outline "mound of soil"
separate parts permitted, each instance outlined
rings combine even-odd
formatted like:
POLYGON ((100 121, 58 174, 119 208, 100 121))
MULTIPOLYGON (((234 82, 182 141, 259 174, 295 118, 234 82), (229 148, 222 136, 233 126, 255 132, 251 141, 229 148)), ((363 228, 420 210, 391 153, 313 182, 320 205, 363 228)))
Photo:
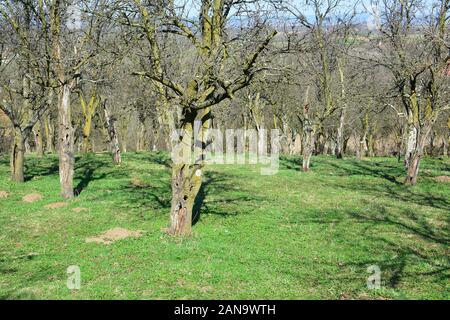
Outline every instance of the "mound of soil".
POLYGON ((131 237, 138 238, 142 236, 143 231, 134 231, 122 228, 115 228, 107 231, 99 235, 94 237, 86 238, 86 242, 94 242, 108 245, 116 241, 131 237))
POLYGON ((437 182, 446 183, 450 183, 450 176, 438 176, 440 177, 436 177, 435 179, 437 182))
POLYGON ((43 196, 41 194, 37 193, 32 193, 23 197, 22 199, 24 202, 31 203, 42 200, 43 198, 43 196))
POLYGON ((77 207, 71 210, 77 213, 79 213, 83 211, 88 211, 86 210, 88 209, 84 208, 77 207))
POLYGON ((11 193, 9 193, 5 191, 1 191, 0 189, 0 199, 3 198, 8 198, 10 194, 11 193))
POLYGON ((55 209, 67 206, 68 204, 64 202, 55 202, 57 203, 52 203, 44 206, 45 209, 55 209))

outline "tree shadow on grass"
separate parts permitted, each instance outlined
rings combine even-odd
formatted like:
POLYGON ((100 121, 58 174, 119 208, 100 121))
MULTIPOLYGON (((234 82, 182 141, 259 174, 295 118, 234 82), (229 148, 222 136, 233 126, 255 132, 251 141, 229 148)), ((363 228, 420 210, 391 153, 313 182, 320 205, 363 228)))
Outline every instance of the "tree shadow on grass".
POLYGON ((404 171, 402 166, 398 164, 394 165, 389 165, 383 162, 370 162, 362 160, 360 161, 355 160, 351 160, 346 162, 336 161, 331 161, 326 164, 337 170, 335 174, 342 176, 369 176, 384 179, 394 184, 399 185, 403 184, 396 179, 400 177, 404 176, 404 171))
MULTIPOLYGON (((363 213, 350 209, 341 210, 338 217, 332 217, 336 210, 332 209, 324 214, 323 210, 310 218, 302 218, 293 222, 307 228, 308 224, 322 224, 331 226, 325 230, 334 230, 330 235, 335 242, 339 243, 343 253, 350 249, 353 253, 339 261, 340 272, 330 273, 326 280, 359 282, 361 286, 357 291, 365 288, 366 279, 371 274, 366 270, 370 266, 377 265, 381 270, 382 286, 389 289, 394 289, 412 286, 420 290, 420 283, 432 283, 443 288, 450 278, 450 265, 446 253, 450 244, 449 230, 444 215, 426 216, 419 212, 404 208, 396 204, 391 205, 371 205, 371 210, 363 213)), ((333 262, 326 260, 318 268, 328 269, 333 262)), ((422 295, 433 294, 423 290, 422 295)))
MULTIPOLYGON (((303 171, 301 170, 302 166, 302 158, 300 157, 291 156, 281 155, 280 160, 280 167, 288 170, 303 171)), ((313 166, 313 163, 311 163, 311 166, 313 166)))
POLYGON ((122 177, 127 174, 120 170, 120 171, 115 167, 110 159, 105 157, 99 157, 93 154, 89 154, 81 156, 77 156, 75 162, 75 179, 79 181, 77 185, 74 189, 74 194, 77 196, 81 194, 88 186, 92 181, 115 177, 122 177), (100 168, 103 171, 98 172, 100 168))
POLYGON ((450 267, 446 264, 436 262, 436 257, 412 246, 404 243, 400 243, 380 236, 367 236, 367 239, 383 253, 390 253, 390 258, 381 258, 367 259, 363 261, 349 261, 345 263, 346 266, 355 267, 365 272, 367 267, 375 265, 380 268, 381 274, 382 286, 385 287, 395 289, 402 285, 408 279, 410 284, 422 281, 422 279, 427 279, 426 282, 433 282, 442 287, 450 278, 450 267), (407 271, 417 267, 411 267, 420 265, 426 265, 429 271, 407 271))
POLYGON ((359 182, 355 181, 350 184, 339 184, 334 182, 330 182, 335 188, 369 195, 379 198, 387 198, 393 201, 400 201, 404 203, 415 204, 422 206, 427 206, 438 209, 448 210, 450 207, 450 199, 443 196, 435 195, 428 191, 427 192, 414 188, 408 187, 402 184, 378 184, 359 182))
POLYGON ((234 209, 229 208, 229 205, 238 204, 242 207, 247 204, 251 205, 262 199, 257 195, 245 189, 242 185, 235 183, 240 179, 231 175, 214 171, 207 171, 204 176, 202 185, 198 194, 195 200, 193 211, 193 226, 200 220, 201 214, 208 214, 217 215, 225 218, 230 216, 234 216, 238 214, 234 209), (220 198, 216 196, 220 194, 220 198))
MULTIPOLYGON (((36 270, 36 269, 30 274, 29 272, 24 276, 15 277, 14 282, 11 286, 6 288, 6 290, 0 293, 0 300, 22 300, 20 299, 29 300, 40 299, 41 297, 37 296, 34 290, 39 291, 39 283, 48 284, 49 279, 55 278, 55 275, 62 273, 58 270, 56 270, 52 267, 48 266, 43 266, 36 270)), ((17 269, 16 272, 20 272, 17 269)))
POLYGON ((374 226, 380 224, 392 225, 406 232, 422 238, 424 240, 446 245, 450 245, 450 239, 448 230, 445 228, 441 228, 431 225, 427 217, 419 214, 415 211, 410 209, 394 208, 386 205, 372 204, 371 207, 375 209, 372 214, 365 214, 349 211, 349 216, 356 219, 370 222, 374 226), (390 209, 396 209, 394 210, 388 210, 390 209))
POLYGON ((389 206, 376 205, 374 209, 371 213, 362 213, 351 211, 347 212, 349 217, 368 223, 363 236, 379 247, 383 248, 383 252, 392 251, 392 258, 381 260, 366 261, 358 264, 366 266, 373 264, 377 264, 389 279, 387 285, 392 288, 397 288, 403 277, 407 276, 415 278, 420 277, 431 277, 435 281, 441 281, 448 280, 449 276, 449 265, 436 262, 436 254, 434 250, 447 248, 450 244, 450 236, 445 221, 441 221, 441 224, 431 224, 429 218, 425 217, 413 210, 389 206), (387 238, 378 233, 379 227, 384 225, 391 226, 398 230, 395 234, 401 237, 396 240, 387 238), (424 262, 433 270, 425 272, 404 272, 408 269, 408 264, 417 264, 420 262, 424 262), (419 237, 423 242, 419 245, 415 237, 419 237))
POLYGON ((49 176, 57 174, 59 171, 59 161, 57 157, 44 157, 40 158, 28 158, 25 160, 24 169, 25 173, 24 180, 29 181, 35 177, 44 176, 49 176))
POLYGON ((207 197, 209 190, 209 186, 214 183, 224 183, 227 179, 225 175, 218 175, 217 172, 208 171, 204 176, 202 184, 198 194, 195 200, 193 210, 192 225, 195 225, 200 220, 201 210, 203 206, 206 212, 210 211, 209 205, 205 203, 205 198, 207 197))
POLYGON ((151 162, 153 163, 162 165, 170 169, 171 167, 171 161, 170 156, 168 153, 164 152, 138 152, 130 154, 133 158, 133 160, 139 160, 147 162, 151 162))
MULTIPOLYGON (((237 178, 227 174, 214 171, 205 171, 202 185, 195 200, 193 210, 193 226, 200 220, 200 213, 218 215, 224 217, 235 215, 236 213, 230 212, 223 208, 220 204, 224 203, 229 204, 250 201, 256 201, 257 197, 246 192, 245 190, 239 189, 239 194, 234 193, 237 178), (210 194, 216 195, 220 193, 221 197, 217 200, 211 199, 210 194)), ((171 178, 169 170, 157 170, 151 172, 151 177, 148 181, 140 179, 136 181, 131 180, 127 184, 123 186, 120 192, 127 200, 126 207, 142 210, 161 210, 165 214, 169 214, 171 206, 171 178)))
POLYGON ((171 205, 171 199, 170 170, 153 170, 149 171, 150 177, 134 176, 132 175, 128 177, 129 179, 121 188, 118 192, 120 197, 127 200, 118 205, 124 208, 131 209, 158 210, 168 210, 171 205))
POLYGON ((36 285, 39 282, 48 282, 48 279, 59 273, 55 271, 52 267, 46 266, 48 267, 43 266, 39 268, 34 268, 33 274, 27 273, 27 276, 14 276, 24 268, 26 264, 30 263, 39 256, 27 254, 14 256, 2 253, 0 260, 0 276, 2 275, 6 277, 14 277, 13 283, 2 292, 0 292, 0 300, 13 299, 34 299, 39 298, 29 289, 36 285))

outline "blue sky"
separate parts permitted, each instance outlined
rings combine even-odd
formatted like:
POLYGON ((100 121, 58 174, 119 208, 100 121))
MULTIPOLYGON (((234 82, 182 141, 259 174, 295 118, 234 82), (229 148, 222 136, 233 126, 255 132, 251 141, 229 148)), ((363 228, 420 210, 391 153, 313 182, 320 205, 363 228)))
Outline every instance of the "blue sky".
MULTIPOLYGON (((377 9, 374 10, 371 4, 372 0, 361 0, 357 1, 353 0, 342 0, 340 7, 337 12, 349 12, 355 9, 359 13, 356 17, 357 21, 364 22, 371 20, 378 19, 373 17, 373 13, 377 13, 377 9)), ((200 2, 199 0, 174 0, 177 4, 186 3, 184 15, 191 17, 196 17, 198 14, 200 2)), ((314 11, 312 5, 305 5, 306 0, 283 0, 283 2, 288 3, 295 6, 300 9, 303 14, 309 19, 312 20, 314 17, 314 11)), ((429 13, 432 7, 431 4, 434 3, 439 3, 439 0, 424 0, 424 4, 430 4, 424 8, 424 14, 429 13)), ((259 2, 261 5, 266 2, 263 0, 259 2)))

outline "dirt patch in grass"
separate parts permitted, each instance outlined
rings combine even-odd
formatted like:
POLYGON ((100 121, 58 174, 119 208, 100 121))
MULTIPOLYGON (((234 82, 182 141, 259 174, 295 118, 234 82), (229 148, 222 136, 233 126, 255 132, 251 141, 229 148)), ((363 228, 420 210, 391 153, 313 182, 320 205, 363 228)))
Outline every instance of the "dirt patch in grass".
POLYGON ((148 187, 148 184, 147 184, 139 177, 136 176, 131 179, 131 184, 136 187, 143 188, 148 187))
POLYGON ((99 235, 94 237, 86 238, 86 242, 94 242, 108 245, 116 241, 131 237, 138 238, 142 236, 143 231, 134 231, 122 228, 115 228, 107 231, 99 235))
POLYGON ((71 210, 77 213, 79 213, 83 211, 87 211, 87 209, 86 208, 82 208, 78 207, 71 210))
POLYGON ((4 191, 0 191, 0 199, 3 198, 8 198, 10 194, 8 192, 4 191))
POLYGON ((41 194, 37 193, 30 193, 32 194, 25 195, 22 199, 24 202, 31 203, 42 200, 43 198, 43 196, 41 194))
POLYGON ((434 179, 438 182, 445 183, 450 183, 450 176, 439 176, 434 179))
POLYGON ((68 204, 64 202, 55 202, 57 203, 52 203, 44 206, 45 209, 55 209, 67 206, 68 204))

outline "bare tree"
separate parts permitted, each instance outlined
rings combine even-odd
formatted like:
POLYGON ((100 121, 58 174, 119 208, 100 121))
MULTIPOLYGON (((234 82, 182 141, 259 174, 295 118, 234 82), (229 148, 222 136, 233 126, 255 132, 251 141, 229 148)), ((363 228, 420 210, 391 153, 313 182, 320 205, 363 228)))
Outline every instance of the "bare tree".
MULTIPOLYGON (((199 2, 197 21, 192 21, 186 13, 186 7, 170 1, 151 1, 126 1, 127 8, 132 6, 135 10, 132 15, 122 11, 126 18, 121 22, 135 28, 143 34, 149 45, 151 66, 143 71, 136 71, 135 75, 146 77, 157 88, 162 106, 175 105, 180 109, 179 116, 175 123, 177 128, 182 132, 175 141, 180 153, 186 155, 191 153, 191 138, 194 134, 195 124, 199 122, 200 132, 208 129, 211 121, 211 108, 218 105, 226 99, 232 99, 237 92, 250 84, 258 72, 265 67, 258 67, 258 60, 277 32, 265 27, 260 3, 255 1, 203 0, 199 2), (195 62, 183 76, 175 77, 164 68, 164 50, 161 34, 169 33, 181 41, 189 44, 189 50, 195 62), (248 28, 246 33, 236 33, 230 23, 232 15, 240 15, 242 26, 248 28), (244 56, 243 63, 233 63, 233 56, 244 56), (252 15, 260 15, 254 21, 252 15)), ((175 235, 187 235, 191 234, 193 204, 201 186, 204 162, 205 134, 200 133, 198 141, 194 141, 194 150, 199 156, 193 163, 174 163, 172 167, 172 203, 168 233, 175 235)))
POLYGON ((58 111, 59 169, 61 189, 61 195, 66 199, 74 197, 73 180, 75 159, 74 154, 74 130, 71 117, 71 95, 77 85, 83 67, 97 52, 98 46, 102 33, 102 19, 93 13, 97 7, 102 6, 102 1, 79 1, 69 2, 58 0, 48 0, 47 5, 48 11, 46 16, 41 19, 50 25, 52 49, 51 55, 54 75, 52 86, 58 89, 58 111))
POLYGON ((304 66, 301 70, 307 69, 311 76, 307 82, 299 85, 309 88, 305 94, 315 94, 314 100, 306 96, 303 110, 298 115, 303 127, 303 160, 302 169, 307 172, 310 167, 310 159, 315 149, 319 152, 323 152, 326 141, 324 122, 340 109, 339 123, 337 127, 338 135, 337 139, 338 157, 342 157, 344 124, 345 120, 345 106, 347 97, 345 93, 345 61, 343 57, 348 49, 348 37, 354 13, 353 8, 347 9, 345 0, 313 0, 287 3, 281 7, 296 19, 296 24, 293 28, 293 45, 291 49, 299 54, 300 64, 304 66), (337 95, 334 82, 340 83, 340 89, 337 95), (312 18, 308 16, 304 11, 313 12, 312 18), (333 78, 338 72, 338 82, 333 78))
POLYGON ((383 0, 381 1, 373 1, 373 5, 380 8, 381 15, 380 36, 376 40, 375 51, 372 58, 377 65, 381 65, 391 72, 394 85, 402 102, 406 114, 408 130, 405 157, 406 176, 405 183, 411 185, 416 184, 421 160, 424 154, 424 148, 434 124, 441 113, 449 108, 448 103, 443 99, 450 82, 445 71, 450 58, 449 50, 448 13, 450 9, 450 4, 449 0, 427 2, 414 0, 397 1, 391 0, 383 0))
POLYGON ((26 0, 22 1, 3 1, 0 5, 0 15, 6 28, 9 32, 6 36, 10 41, 2 46, 9 46, 9 54, 2 54, 2 74, 0 88, 0 108, 9 118, 13 126, 13 134, 10 163, 11 169, 11 180, 19 182, 24 182, 24 164, 25 144, 34 126, 38 122, 48 106, 45 99, 49 85, 48 40, 46 36, 46 26, 39 23, 43 7, 42 2, 36 3, 36 1, 26 0), (20 75, 18 80, 15 72, 20 75))

